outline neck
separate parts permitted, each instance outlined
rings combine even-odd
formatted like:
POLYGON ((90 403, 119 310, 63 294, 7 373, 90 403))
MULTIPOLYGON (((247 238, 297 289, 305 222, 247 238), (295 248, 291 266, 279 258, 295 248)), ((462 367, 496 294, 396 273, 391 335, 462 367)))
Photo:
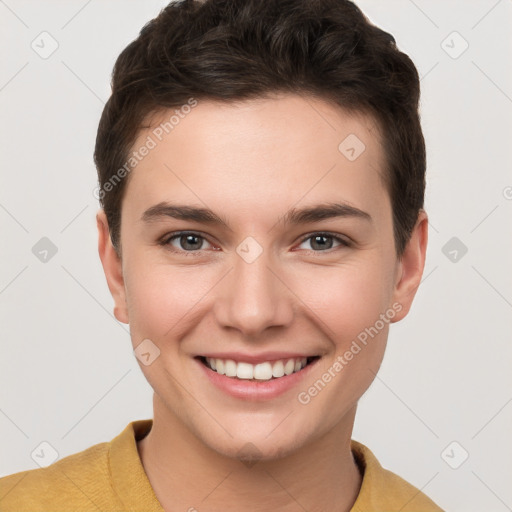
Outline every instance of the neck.
POLYGON ((291 454, 279 459, 261 461, 246 464, 236 459, 226 457, 209 448, 188 429, 167 408, 155 407, 153 426, 148 435, 137 443, 141 461, 157 498, 166 512, 177 510, 220 510, 227 512, 249 509, 256 512, 278 509, 284 512, 306 510, 311 512, 329 510, 340 512, 349 512, 358 495, 362 479, 350 448, 350 443, 355 413, 355 406, 334 429, 291 454))

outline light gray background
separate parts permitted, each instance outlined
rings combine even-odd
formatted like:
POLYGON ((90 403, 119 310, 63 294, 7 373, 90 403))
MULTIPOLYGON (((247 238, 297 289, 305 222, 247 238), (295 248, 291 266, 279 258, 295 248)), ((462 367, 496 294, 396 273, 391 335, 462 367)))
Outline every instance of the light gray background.
MULTIPOLYGON (((512 297, 512 206, 511 143, 512 139, 511 0, 489 1, 364 0, 356 2, 372 21, 394 35, 400 48, 411 56, 422 76, 422 120, 428 153, 427 211, 430 217, 430 239, 424 279, 409 317, 391 328, 389 345, 380 374, 361 402, 353 437, 369 446, 384 465, 417 486, 448 511, 512 511, 512 443, 509 438, 512 413, 512 350, 510 340, 512 297), (455 247, 442 248, 454 236, 469 249, 465 255, 455 247), (470 456, 457 470, 450 467, 460 464, 466 451, 470 456)), ((56 449, 60 458, 116 436, 131 420, 152 417, 151 392, 132 353, 128 328, 112 317, 112 302, 97 254, 95 216, 98 204, 92 193, 97 181, 92 156, 98 120, 109 93, 110 72, 118 54, 138 33, 143 24, 157 14, 166 1, 44 1, 0 0, 1 73, 0 77, 1 139, 0 225, 1 229, 0 301, 2 336, 0 419, 1 437, 0 475, 38 467, 31 454, 44 440, 56 449), (48 59, 41 58, 30 46, 46 30, 60 45, 48 59), (59 251, 45 263, 34 255, 31 248, 43 237, 48 237, 59 251)))

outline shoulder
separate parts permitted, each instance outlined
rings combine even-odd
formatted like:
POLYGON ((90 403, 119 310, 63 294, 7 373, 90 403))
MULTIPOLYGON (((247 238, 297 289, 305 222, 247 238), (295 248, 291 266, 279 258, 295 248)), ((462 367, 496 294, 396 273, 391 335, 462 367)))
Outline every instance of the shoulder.
POLYGON ((363 510, 367 512, 395 511, 408 512, 443 512, 443 510, 426 495, 417 488, 396 474, 382 467, 371 450, 359 442, 352 440, 351 445, 353 455, 363 475, 362 485, 357 499, 352 509, 356 511, 363 510))
POLYGON ((0 478, 0 507, 3 512, 40 512, 50 510, 56 512, 74 510, 78 508, 84 510, 113 509, 115 504, 109 494, 104 492, 109 486, 110 479, 109 474, 108 453, 110 443, 104 442, 90 447, 80 452, 68 456, 46 467, 19 472, 0 478))

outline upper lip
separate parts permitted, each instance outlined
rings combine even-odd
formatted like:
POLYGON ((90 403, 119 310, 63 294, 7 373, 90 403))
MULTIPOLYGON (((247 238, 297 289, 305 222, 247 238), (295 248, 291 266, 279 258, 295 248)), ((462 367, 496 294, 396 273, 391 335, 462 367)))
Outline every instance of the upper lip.
POLYGON ((318 354, 311 354, 295 352, 274 352, 265 352, 257 354, 250 354, 238 352, 215 352, 205 353, 198 356, 201 357, 227 360, 228 359, 238 362, 246 362, 252 364, 281 360, 309 358, 318 356, 318 354))

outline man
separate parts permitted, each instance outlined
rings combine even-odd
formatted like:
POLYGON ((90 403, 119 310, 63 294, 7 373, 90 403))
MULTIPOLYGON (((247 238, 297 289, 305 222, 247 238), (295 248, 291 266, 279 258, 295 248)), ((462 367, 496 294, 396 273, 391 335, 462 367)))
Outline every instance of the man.
POLYGON ((117 438, 65 458, 46 468, 15 474, 0 480, 2 510, 264 511, 437 511, 441 509, 419 490, 382 467, 368 448, 350 439, 358 401, 374 379, 383 358, 390 324, 406 317, 421 279, 427 243, 427 216, 423 208, 425 180, 425 147, 418 114, 419 78, 411 59, 397 50, 392 37, 369 23, 355 4, 341 0, 222 0, 170 3, 120 55, 114 67, 111 96, 100 120, 95 153, 102 209, 98 213, 99 251, 118 321, 129 324, 133 349, 154 392, 154 419, 131 422, 117 438))

